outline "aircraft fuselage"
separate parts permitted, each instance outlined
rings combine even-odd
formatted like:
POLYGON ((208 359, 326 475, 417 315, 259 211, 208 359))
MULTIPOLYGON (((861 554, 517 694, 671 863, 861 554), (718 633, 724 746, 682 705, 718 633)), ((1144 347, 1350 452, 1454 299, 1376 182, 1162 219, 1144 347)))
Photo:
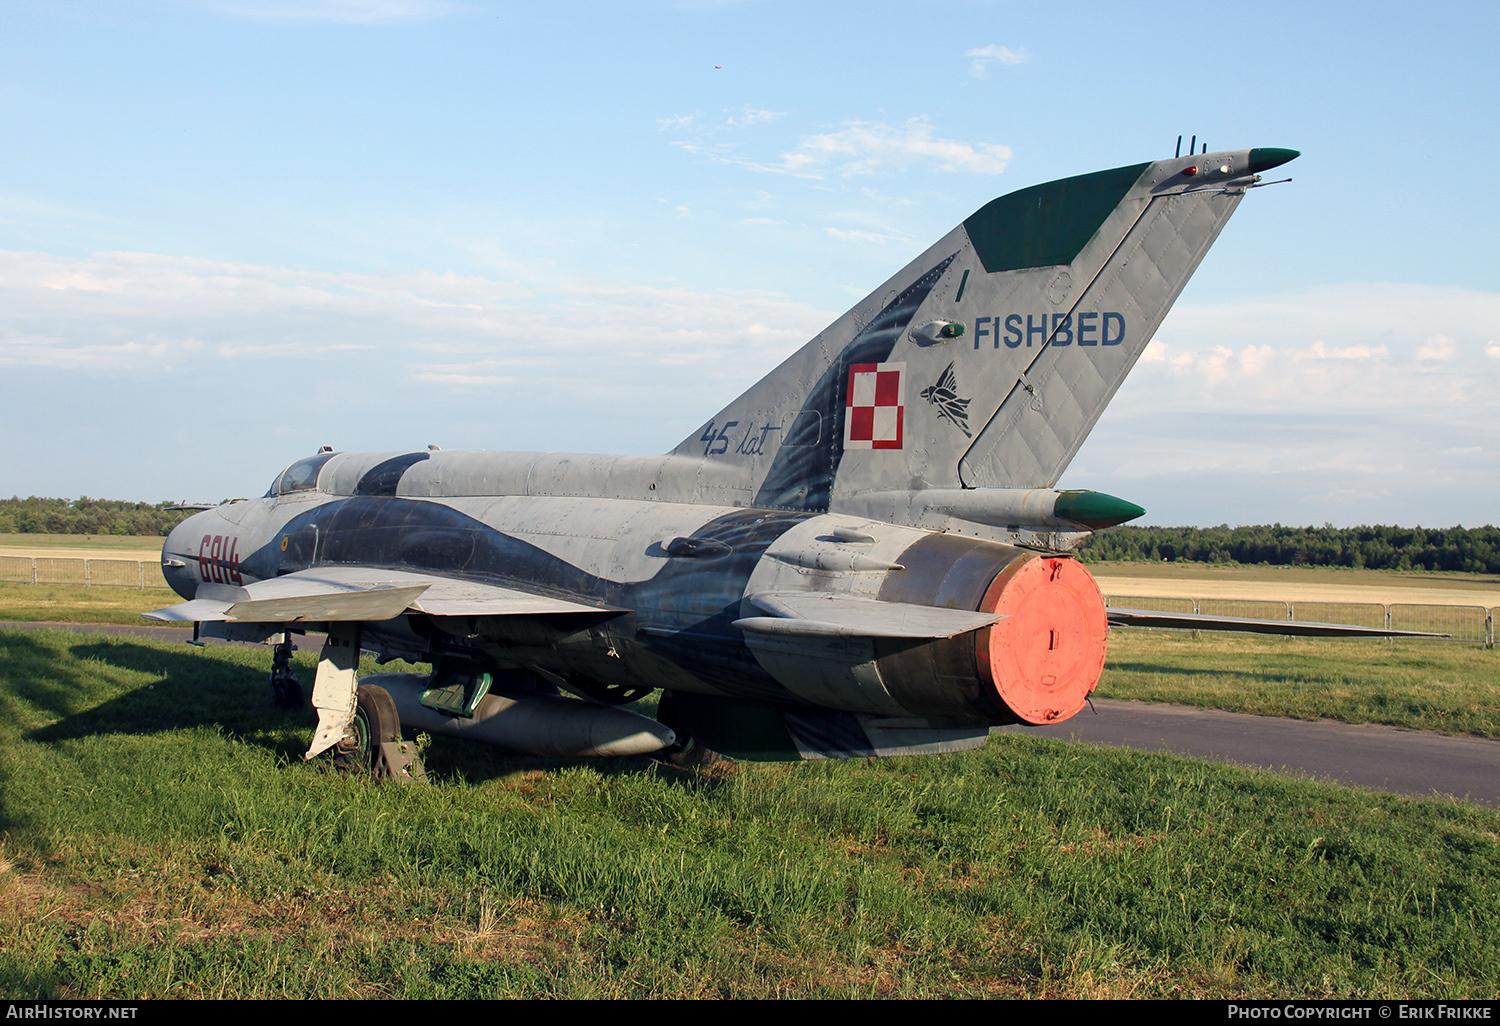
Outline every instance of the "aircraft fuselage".
POLYGON ((667 495, 702 486, 702 474, 657 469, 650 481, 639 480, 625 461, 600 458, 442 452, 417 455, 399 475, 383 470, 392 454, 338 454, 322 470, 324 486, 272 495, 199 513, 174 530, 163 551, 170 585, 189 600, 205 585, 240 587, 316 568, 359 567, 424 573, 556 595, 594 607, 598 612, 527 616, 447 616, 410 613, 366 627, 366 647, 424 662, 438 649, 479 650, 496 669, 532 667, 597 683, 827 708, 953 725, 1056 721, 1074 713, 1097 678, 1105 633, 1103 605, 1085 570, 1065 555, 1047 558, 1068 565, 1066 580, 1008 584, 1026 592, 1025 608, 1000 612, 997 577, 1044 559, 1009 544, 894 525, 843 514, 735 507, 619 494, 667 495), (813 627, 806 633, 756 631, 757 595, 868 601, 870 610, 927 606, 1006 619, 982 635, 865 637, 813 627), (609 471, 614 495, 431 495, 440 487, 461 492, 523 474, 535 491, 564 489, 579 460, 609 471), (1045 645, 1024 656, 1025 670, 989 651, 989 635, 1015 633, 1018 616, 1045 645), (1036 678, 1019 686, 1057 701, 1003 699, 1018 686, 996 675, 1036 678), (1038 615, 1059 621, 1036 633, 1038 615))

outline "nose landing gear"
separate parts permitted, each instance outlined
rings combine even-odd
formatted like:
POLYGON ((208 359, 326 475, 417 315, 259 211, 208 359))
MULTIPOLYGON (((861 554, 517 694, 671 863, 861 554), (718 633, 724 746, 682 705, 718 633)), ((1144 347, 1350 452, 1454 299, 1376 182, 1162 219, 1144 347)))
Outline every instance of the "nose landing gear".
POLYGON ((300 708, 305 705, 305 697, 298 679, 291 669, 291 657, 295 649, 289 633, 283 633, 273 647, 273 657, 270 678, 273 700, 276 708, 291 709, 300 708))

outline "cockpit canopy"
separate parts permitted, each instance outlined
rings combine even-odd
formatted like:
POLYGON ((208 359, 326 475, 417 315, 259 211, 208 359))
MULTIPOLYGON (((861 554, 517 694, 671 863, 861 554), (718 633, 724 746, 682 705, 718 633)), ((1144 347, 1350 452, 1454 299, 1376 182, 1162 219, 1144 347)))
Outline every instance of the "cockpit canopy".
POLYGON ((267 494, 267 498, 292 493, 316 489, 321 468, 336 454, 332 452, 326 452, 297 461, 287 468, 273 483, 267 494))

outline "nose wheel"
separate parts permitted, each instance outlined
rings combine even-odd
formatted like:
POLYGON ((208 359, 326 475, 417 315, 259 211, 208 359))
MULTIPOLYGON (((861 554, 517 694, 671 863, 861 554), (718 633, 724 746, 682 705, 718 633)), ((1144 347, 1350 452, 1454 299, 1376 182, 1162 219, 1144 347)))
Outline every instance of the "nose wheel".
POLYGON ((299 680, 291 669, 291 656, 295 649, 289 634, 282 634, 282 640, 274 645, 270 682, 274 704, 277 708, 290 709, 301 708, 307 703, 299 680))

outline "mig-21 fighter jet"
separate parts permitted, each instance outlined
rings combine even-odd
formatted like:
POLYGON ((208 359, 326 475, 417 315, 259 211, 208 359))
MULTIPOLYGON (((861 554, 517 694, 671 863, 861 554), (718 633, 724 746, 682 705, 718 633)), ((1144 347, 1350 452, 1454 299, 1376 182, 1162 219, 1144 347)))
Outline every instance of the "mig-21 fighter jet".
POLYGON ((302 700, 285 669, 293 632, 326 631, 312 698, 320 719, 308 758, 330 749, 377 763, 407 725, 553 756, 608 755, 702 747, 757 760, 954 752, 983 744, 993 724, 1052 724, 1078 713, 1101 676, 1110 624, 1213 626, 1291 633, 1336 632, 1326 625, 1272 624, 1108 609, 1091 574, 1068 552, 1092 531, 1139 517, 1142 508, 1110 495, 1054 487, 1207 250, 1262 172, 1298 156, 1292 149, 1258 148, 1159 160, 1031 186, 982 207, 663 456, 618 456, 474 451, 322 452, 291 464, 263 497, 201 511, 171 532, 161 555, 167 582, 187 601, 148 615, 197 624, 204 635, 275 643, 279 697, 302 700), (355 678, 360 650, 431 666, 431 673, 355 678), (663 694, 656 720, 618 708, 659 688, 663 694))

